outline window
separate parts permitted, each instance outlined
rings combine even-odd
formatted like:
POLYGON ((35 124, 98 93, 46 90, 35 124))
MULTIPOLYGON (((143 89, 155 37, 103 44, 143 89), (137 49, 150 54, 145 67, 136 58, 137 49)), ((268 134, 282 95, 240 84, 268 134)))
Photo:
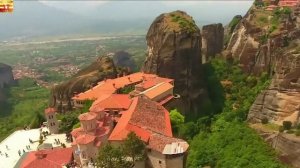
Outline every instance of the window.
POLYGON ((162 163, 160 159, 159 162, 160 165, 162 163))

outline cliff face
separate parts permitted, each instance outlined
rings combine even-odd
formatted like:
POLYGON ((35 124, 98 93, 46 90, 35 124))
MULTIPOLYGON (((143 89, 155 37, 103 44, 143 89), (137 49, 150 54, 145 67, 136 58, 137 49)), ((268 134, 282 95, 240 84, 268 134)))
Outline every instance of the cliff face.
POLYGON ((115 66, 113 62, 109 57, 104 56, 99 58, 93 63, 87 67, 78 72, 72 79, 61 84, 54 86, 51 91, 52 92, 51 101, 51 106, 55 106, 60 111, 64 111, 68 110, 72 107, 72 103, 71 98, 75 95, 73 94, 79 93, 85 91, 89 89, 100 81, 106 78, 113 78, 117 77, 117 71, 115 66))
POLYGON ((14 79, 12 71, 12 68, 9 66, 5 64, 1 63, 0 64, 0 89, 2 88, 6 85, 9 85, 7 86, 14 84, 14 79))
POLYGON ((281 125, 284 120, 288 120, 298 124, 300 107, 300 86, 300 59, 299 44, 300 32, 297 24, 295 21, 299 16, 293 14, 286 14, 284 13, 278 14, 253 6, 242 20, 238 24, 235 29, 228 44, 227 51, 232 57, 239 61, 241 67, 245 72, 258 75, 266 71, 272 78, 271 85, 259 95, 249 111, 248 120, 251 122, 260 122, 262 118, 266 118, 271 122, 281 125), (276 20, 277 25, 274 24, 276 20))
POLYGON ((192 18, 184 12, 179 11, 163 14, 157 17, 151 25, 149 29, 146 37, 148 48, 148 53, 142 69, 145 73, 152 73, 160 75, 158 76, 173 78, 175 81, 175 88, 174 92, 180 95, 181 97, 176 104, 179 109, 184 113, 191 112, 197 112, 199 103, 207 96, 203 85, 201 63, 201 36, 200 31, 192 18))
POLYGON ((255 129, 265 141, 271 145, 275 150, 280 151, 278 154, 281 161, 294 168, 300 168, 300 142, 299 138, 292 134, 278 133, 276 133, 273 131, 263 129, 253 126, 255 129))
POLYGON ((124 51, 119 51, 115 53, 114 53, 113 57, 113 61, 115 65, 116 66, 124 68, 128 68, 131 72, 132 71, 136 69, 136 65, 130 54, 124 51))
POLYGON ((281 125, 283 121, 291 121, 295 124, 299 123, 300 101, 300 47, 298 47, 300 41, 297 40, 292 42, 288 47, 281 48, 281 50, 271 55, 272 60, 271 65, 273 66, 272 71, 274 75, 272 79, 271 84, 268 89, 264 91, 259 95, 249 111, 248 119, 252 122, 259 122, 263 118, 268 118, 268 120, 274 123, 281 125))
POLYGON ((224 34, 224 29, 221 23, 217 23, 219 24, 215 24, 207 25, 203 26, 202 31, 202 63, 206 63, 207 62, 217 54, 222 52, 223 48, 224 34))

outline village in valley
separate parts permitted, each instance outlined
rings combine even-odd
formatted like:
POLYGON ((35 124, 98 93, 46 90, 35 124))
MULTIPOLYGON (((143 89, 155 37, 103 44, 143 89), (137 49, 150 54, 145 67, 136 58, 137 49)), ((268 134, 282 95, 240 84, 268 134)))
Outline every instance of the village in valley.
POLYGON ((50 107, 44 110, 46 121, 40 129, 27 129, 16 131, 0 143, 1 158, 5 163, 5 167, 19 167, 23 168, 35 166, 36 167, 42 167, 47 164, 53 167, 58 167, 63 165, 67 167, 93 167, 95 160, 100 149, 108 143, 117 147, 121 146, 124 141, 130 133, 134 133, 138 137, 146 144, 146 152, 148 160, 136 160, 135 167, 144 167, 146 164, 155 167, 184 167, 187 151, 189 146, 186 141, 173 137, 171 123, 168 110, 174 108, 171 103, 181 96, 173 93, 174 83, 174 79, 163 78, 156 75, 139 72, 113 79, 106 79, 100 82, 94 87, 84 92, 74 95, 72 106, 75 108, 82 108, 85 102, 89 100, 94 100, 88 112, 79 115, 80 127, 74 129, 69 137, 64 133, 59 132, 60 121, 56 118, 57 109, 50 107), (16 143, 20 137, 25 140, 20 143, 16 143), (125 89, 127 93, 123 93, 125 89))
MULTIPOLYGON (((0 168, 192 168, 284 168, 291 167, 300 168, 300 149, 300 0, 254 0, 244 4, 247 8, 242 13, 234 14, 230 22, 202 25, 198 24, 200 16, 192 16, 181 10, 153 15, 157 16, 151 24, 146 35, 117 36, 93 38, 71 39, 53 40, 46 40, 38 41, 6 42, 0 45, 0 168)), ((235 5, 244 3, 235 0, 235 5)), ((200 2, 197 8, 207 2, 200 2)), ((130 28, 134 27, 130 18, 130 28)), ((216 1, 216 5, 224 3, 216 1)))

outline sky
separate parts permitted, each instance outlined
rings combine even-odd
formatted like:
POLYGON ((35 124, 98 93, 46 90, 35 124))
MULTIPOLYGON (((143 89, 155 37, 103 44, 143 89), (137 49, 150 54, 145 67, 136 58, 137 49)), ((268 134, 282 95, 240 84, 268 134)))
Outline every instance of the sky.
POLYGON ((24 39, 37 36, 51 36, 93 34, 145 34, 154 19, 162 13, 170 12, 176 10, 181 10, 186 12, 193 17, 199 27, 214 23, 221 23, 224 25, 228 24, 235 15, 245 15, 253 2, 245 0, 235 1, 218 1, 214 0, 208 1, 161 1, 157 0, 151 1, 127 1, 123 0, 117 1, 82 1, 78 0, 72 1, 51 1, 53 0, 42 1, 30 0, 32 1, 15 0, 14 12, 10 14, 0 14, 0 22, 6 24, 1 27, 0 36, 0 41, 11 39, 24 39))
POLYGON ((211 20, 211 22, 219 22, 221 21, 226 22, 230 19, 235 15, 239 14, 244 15, 254 1, 241 0, 237 1, 228 1, 230 0, 218 1, 214 0, 206 1, 201 0, 195 1, 160 1, 155 1, 70 1, 40 1, 46 5, 70 12, 85 16, 87 16, 99 13, 103 15, 108 19, 112 19, 116 20, 121 19, 143 19, 156 16, 160 13, 167 12, 178 9, 183 10, 187 12, 191 15, 195 17, 199 20, 211 20))

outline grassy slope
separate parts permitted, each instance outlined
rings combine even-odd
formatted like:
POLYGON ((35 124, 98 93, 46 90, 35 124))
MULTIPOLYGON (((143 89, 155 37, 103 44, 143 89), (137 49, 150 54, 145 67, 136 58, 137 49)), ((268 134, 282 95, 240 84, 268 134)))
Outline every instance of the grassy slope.
POLYGON ((212 68, 206 68, 206 73, 210 74, 208 81, 208 85, 214 87, 212 82, 215 82, 216 80, 223 81, 223 90, 211 88, 209 89, 215 91, 212 95, 222 97, 222 95, 226 96, 225 103, 220 102, 223 99, 217 99, 213 100, 213 104, 223 104, 222 112, 221 113, 210 118, 211 120, 207 122, 208 118, 201 118, 196 121, 184 124, 189 126, 182 131, 181 134, 188 135, 191 131, 187 129, 188 127, 193 129, 192 133, 197 132, 193 139, 189 141, 191 145, 188 158, 188 167, 192 168, 197 167, 207 166, 225 168, 276 168, 286 167, 277 160, 275 151, 263 141, 261 137, 252 130, 245 122, 249 108, 260 91, 269 85, 268 75, 264 74, 260 77, 248 76, 242 73, 239 67, 235 63, 230 64, 220 59, 213 60, 211 65, 206 65, 212 68), (227 81, 227 85, 224 85, 224 81, 227 81), (187 133, 183 131, 188 130, 187 133))
POLYGON ((26 79, 20 81, 18 86, 13 87, 6 89, 6 93, 9 98, 4 106, 2 103, 0 110, 0 141, 9 135, 9 134, 18 129, 22 129, 25 125, 29 126, 33 128, 38 127, 43 120, 43 114, 44 110, 48 103, 49 91, 45 88, 40 87, 36 86, 32 80, 26 79))

